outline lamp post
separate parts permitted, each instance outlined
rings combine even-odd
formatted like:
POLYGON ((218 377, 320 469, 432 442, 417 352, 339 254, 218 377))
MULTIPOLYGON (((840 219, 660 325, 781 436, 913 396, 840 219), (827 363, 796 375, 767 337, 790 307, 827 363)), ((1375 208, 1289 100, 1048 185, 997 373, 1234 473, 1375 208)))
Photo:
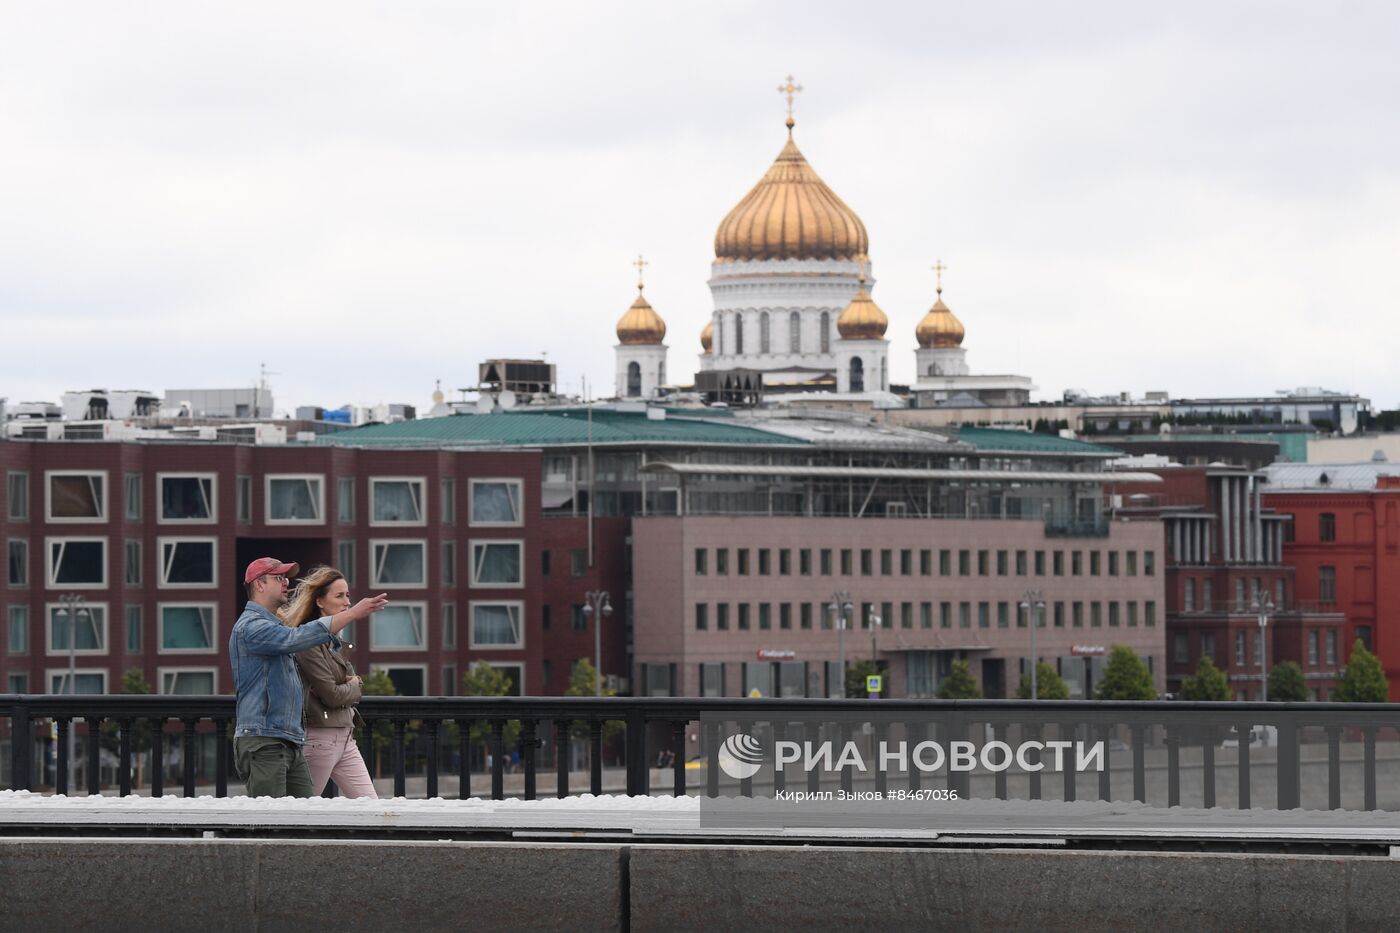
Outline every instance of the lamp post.
POLYGON ((844 633, 848 618, 854 609, 849 592, 845 591, 836 591, 831 595, 828 609, 835 618, 838 633, 839 696, 844 699, 846 695, 846 668, 844 638, 844 633))
POLYGON ((592 620, 594 624, 595 640, 595 697, 601 697, 601 630, 602 620, 606 617, 610 617, 613 611, 610 602, 610 597, 608 591, 588 591, 585 595, 586 602, 582 610, 586 619, 592 620))
POLYGON ((1045 605, 1042 593, 1037 590, 1030 590, 1025 593, 1019 605, 1029 615, 1031 660, 1030 666, 1031 686, 1031 700, 1038 700, 1038 664, 1037 631, 1045 605))
MULTIPOLYGON (((70 593, 60 597, 59 602, 62 608, 57 610, 57 616, 66 618, 68 622, 68 669, 66 694, 76 695, 76 642, 78 621, 80 617, 90 617, 83 595, 70 593)), ((74 792, 76 779, 75 746, 75 735, 74 722, 70 722, 68 730, 68 753, 67 757, 68 787, 70 794, 74 792)), ((89 767, 95 766, 90 762, 89 767)))
POLYGON ((1253 599, 1253 608, 1256 612, 1259 629, 1259 647, 1261 674, 1261 701, 1268 701, 1267 682, 1268 649, 1267 636, 1267 627, 1269 616, 1275 609, 1272 599, 1268 594, 1263 594, 1253 599))
POLYGON ((875 613, 872 605, 869 609, 867 615, 867 624, 871 633, 871 660, 873 666, 878 674, 877 649, 877 639, 879 627, 882 625, 882 619, 879 615, 875 613))

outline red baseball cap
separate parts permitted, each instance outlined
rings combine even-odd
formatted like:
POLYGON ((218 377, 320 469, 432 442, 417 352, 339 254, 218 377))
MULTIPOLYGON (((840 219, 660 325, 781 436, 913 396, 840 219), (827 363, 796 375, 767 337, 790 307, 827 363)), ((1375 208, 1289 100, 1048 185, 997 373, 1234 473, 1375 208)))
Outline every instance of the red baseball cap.
POLYGON ((266 557, 255 560, 249 564, 245 572, 245 585, 252 583, 258 577, 269 574, 293 577, 299 573, 299 566, 296 562, 284 563, 275 558, 266 557))

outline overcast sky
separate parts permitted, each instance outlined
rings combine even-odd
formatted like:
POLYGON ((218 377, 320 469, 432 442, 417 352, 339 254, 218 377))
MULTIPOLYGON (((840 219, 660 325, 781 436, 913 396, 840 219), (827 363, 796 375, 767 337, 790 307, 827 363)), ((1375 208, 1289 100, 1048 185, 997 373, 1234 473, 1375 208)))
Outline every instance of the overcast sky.
POLYGON ((251 386, 266 362, 279 406, 428 402, 436 378, 448 389, 471 385, 484 357, 549 355, 565 388, 612 387, 614 324, 634 297, 632 259, 647 255, 648 297, 669 326, 670 372, 691 374, 712 301, 706 284, 717 224, 771 164, 783 142, 784 102, 775 88, 790 71, 801 85, 795 137, 812 165, 868 226, 877 302, 890 317, 892 381, 913 377, 914 327, 934 299, 932 262, 946 261, 945 299, 965 324, 972 372, 1029 374, 1047 399, 1071 387, 1099 393, 1166 390, 1178 396, 1261 394, 1307 384, 1361 393, 1382 409, 1400 406, 1400 126, 1400 4, 905 3, 366 4, 340 3, 0 4, 0 396, 54 400, 65 389, 251 386))

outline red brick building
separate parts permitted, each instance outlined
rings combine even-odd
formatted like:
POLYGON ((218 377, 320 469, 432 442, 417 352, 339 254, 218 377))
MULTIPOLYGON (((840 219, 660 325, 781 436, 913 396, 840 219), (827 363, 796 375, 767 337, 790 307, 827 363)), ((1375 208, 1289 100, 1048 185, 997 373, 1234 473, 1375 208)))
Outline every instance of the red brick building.
POLYGON ((1292 534, 1284 542, 1284 558, 1295 567, 1298 599, 1343 614, 1345 621, 1339 660, 1344 664, 1356 638, 1377 653, 1391 683, 1391 701, 1400 700, 1400 466, 1383 462, 1351 465, 1323 464, 1278 464, 1269 468, 1265 499, 1269 507, 1291 517, 1292 534))
MULTIPOLYGON (((383 669, 405 694, 455 694, 464 670, 480 659, 511 673, 517 690, 538 694, 563 693, 575 658, 593 655, 592 623, 573 614, 587 589, 609 589, 619 598, 627 591, 623 521, 595 523, 596 566, 588 565, 586 520, 567 516, 545 520, 539 499, 541 462, 539 451, 380 450, 316 445, 260 446, 189 442, 6 441, 0 444, 0 532, 7 554, 7 582, 0 594, 5 633, 0 645, 4 692, 64 692, 73 625, 60 597, 82 596, 74 647, 78 692, 118 692, 123 672, 138 667, 159 693, 219 693, 231 690, 226 645, 229 631, 245 601, 241 568, 258 556, 271 555, 310 567, 325 562, 345 570, 355 593, 388 592, 392 606, 348 633, 361 670, 383 669)), ((621 597, 604 628, 604 672, 626 676, 627 599, 621 597)))
POLYGON ((1167 690, 1178 693, 1184 678, 1194 673, 1204 655, 1226 673, 1237 700, 1261 699, 1265 650, 1268 670, 1286 659, 1299 663, 1313 697, 1326 700, 1344 663, 1345 618, 1336 606, 1319 604, 1309 597, 1285 549, 1291 526, 1287 515, 1265 505, 1266 473, 1246 468, 1219 465, 1152 468, 1164 481, 1156 488, 1121 485, 1112 488, 1114 510, 1120 516, 1162 522, 1166 555, 1166 612, 1167 690), (1267 608, 1261 648, 1260 605, 1267 608))

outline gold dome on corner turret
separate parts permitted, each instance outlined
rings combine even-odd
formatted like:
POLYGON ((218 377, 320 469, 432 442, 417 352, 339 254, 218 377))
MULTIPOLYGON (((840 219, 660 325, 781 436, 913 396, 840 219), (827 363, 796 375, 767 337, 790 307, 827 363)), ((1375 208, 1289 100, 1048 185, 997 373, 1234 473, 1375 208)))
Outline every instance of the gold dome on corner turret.
POLYGON ((642 279, 642 269, 648 263, 639 256, 633 264, 638 268, 638 296, 617 323, 616 332, 619 342, 624 345, 660 345, 666 335, 666 325, 642 294, 644 285, 642 279))
POLYGON ((888 327, 888 319, 884 312, 875 304, 866 287, 864 273, 861 272, 859 290, 838 318, 836 324, 841 339, 854 340, 878 339, 883 337, 888 327))
POLYGON ((965 336, 965 327, 942 300, 941 273, 947 268, 939 260, 933 267, 938 275, 936 290, 937 300, 917 326, 916 331, 916 338, 921 348, 949 349, 959 347, 965 336))
POLYGON ((715 255, 719 261, 810 259, 850 260, 868 253, 868 236, 862 221, 817 175, 793 141, 792 95, 802 89, 789 77, 779 91, 786 94, 788 103, 788 139, 770 169, 719 225, 715 238, 715 255))
POLYGON ((703 329, 700 336, 700 340, 704 353, 708 354, 712 352, 712 348, 714 328, 713 321, 709 321, 703 329))

